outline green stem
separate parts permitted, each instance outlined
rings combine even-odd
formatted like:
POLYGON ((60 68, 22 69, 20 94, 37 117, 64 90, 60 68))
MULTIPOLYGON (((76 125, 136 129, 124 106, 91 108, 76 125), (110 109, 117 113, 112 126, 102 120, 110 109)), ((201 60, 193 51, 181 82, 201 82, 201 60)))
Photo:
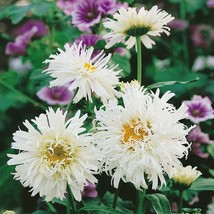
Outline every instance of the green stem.
POLYGON ((182 214, 183 202, 183 190, 179 190, 179 196, 178 209, 178 213, 181 213, 182 214))
POLYGON ((113 201, 112 208, 114 208, 115 210, 117 203, 117 201, 119 194, 122 184, 122 180, 121 182, 120 180, 119 185, 115 192, 113 201))
POLYGON ((46 202, 46 203, 48 207, 52 214, 53 213, 57 213, 56 209, 54 207, 51 203, 52 202, 46 202))
POLYGON ((44 110, 46 110, 46 107, 41 104, 40 104, 29 97, 20 91, 15 88, 9 84, 0 79, 0 84, 7 88, 8 89, 13 92, 18 96, 20 96, 27 100, 27 101, 35 106, 37 106, 44 110))
POLYGON ((73 195, 69 186, 68 184, 67 186, 67 201, 66 214, 71 214, 71 207, 72 209, 72 213, 74 214, 78 213, 77 212, 75 201, 73 195))
POLYGON ((137 214, 143 214, 144 212, 144 199, 146 194, 146 190, 144 188, 144 191, 139 190, 138 193, 138 201, 137 214))
MULTIPOLYGON (((188 46, 187 35, 187 31, 185 28, 182 32, 182 48, 184 59, 184 61, 188 69, 189 69, 189 55, 188 46)), ((180 3, 180 19, 184 21, 186 20, 186 5, 185 0, 181 0, 180 3)))
POLYGON ((142 49, 140 36, 138 36, 136 37, 137 53, 137 79, 140 85, 142 84, 142 49))
POLYGON ((66 111, 69 112, 73 103, 72 100, 73 102, 73 98, 68 105, 67 104, 66 111))

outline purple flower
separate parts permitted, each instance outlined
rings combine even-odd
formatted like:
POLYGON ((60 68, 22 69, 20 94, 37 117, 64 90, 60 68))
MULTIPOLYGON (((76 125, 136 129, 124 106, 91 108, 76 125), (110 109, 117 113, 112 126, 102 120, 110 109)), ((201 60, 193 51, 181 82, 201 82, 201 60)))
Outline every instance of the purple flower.
POLYGON ((91 27, 100 22, 101 18, 101 12, 99 9, 99 1, 97 0, 90 0, 84 1, 86 0, 81 0, 77 2, 79 3, 77 4, 75 4, 72 14, 73 20, 72 18, 72 23, 82 31, 88 31, 90 28, 91 27))
POLYGON ((117 10, 121 8, 121 7, 128 8, 128 4, 126 3, 117 2, 116 0, 98 0, 99 2, 99 9, 102 13, 104 15, 110 14, 114 14, 117 10))
POLYGON ((75 40, 75 43, 78 44, 82 41, 82 44, 88 46, 94 46, 101 38, 99 35, 95 34, 83 34, 75 40))
POLYGON ((175 19, 171 21, 168 25, 171 29, 182 30, 186 29, 188 27, 188 23, 186 21, 177 19, 175 19))
POLYGON ((193 45, 196 47, 209 48, 211 44, 214 40, 214 30, 211 26, 201 24, 203 25, 196 25, 191 27, 192 34, 191 38, 193 42, 193 45))
POLYGON ((118 8, 117 9, 117 5, 116 0, 101 0, 100 3, 100 4, 99 8, 102 13, 107 14, 114 14, 118 8))
POLYGON ((190 131, 187 137, 187 140, 190 142, 192 142, 192 149, 194 153, 195 154, 200 157, 202 158, 206 158, 210 155, 208 153, 204 153, 202 150, 202 144, 211 144, 214 142, 212 141, 211 141, 208 134, 202 132, 199 126, 195 126, 197 127, 190 131))
POLYGON ((65 105, 69 103, 70 102, 73 95, 72 92, 69 91, 68 88, 63 86, 50 88, 45 86, 46 87, 43 87, 38 91, 36 95, 43 101, 44 101, 51 105, 57 105, 57 104, 61 105, 65 105))
POLYGON ((197 142, 203 144, 211 144, 214 142, 210 140, 209 135, 201 131, 201 128, 198 126, 197 126, 192 130, 190 131, 187 137, 188 141, 193 142, 197 142))
POLYGON ((206 3, 207 7, 210 8, 214 8, 214 0, 208 0, 206 3))
POLYGON ((66 15, 70 16, 72 14, 74 7, 74 5, 76 1, 74 0, 58 0, 56 3, 56 4, 66 15))
POLYGON ((96 189, 96 185, 90 182, 89 182, 87 186, 84 187, 84 189, 81 193, 81 194, 83 198, 85 197, 92 198, 96 198, 98 195, 98 193, 96 189))
POLYGON ((48 29, 44 23, 42 21, 38 20, 29 20, 22 25, 14 30, 14 34, 17 35, 21 35, 32 30, 32 28, 37 28, 37 30, 33 36, 36 37, 41 37, 47 34, 48 34, 48 29))
POLYGON ((9 42, 6 47, 5 53, 8 55, 14 56, 17 55, 24 55, 26 52, 26 47, 27 45, 38 30, 35 26, 28 31, 19 36, 16 37, 15 42, 9 42))
POLYGON ((205 121, 209 119, 213 119, 214 117, 214 111, 211 105, 212 104, 210 99, 207 97, 202 98, 202 97, 198 95, 194 95, 192 99, 193 100, 184 101, 182 102, 188 106, 188 116, 187 118, 192 121, 192 122, 197 124, 201 122, 205 121))

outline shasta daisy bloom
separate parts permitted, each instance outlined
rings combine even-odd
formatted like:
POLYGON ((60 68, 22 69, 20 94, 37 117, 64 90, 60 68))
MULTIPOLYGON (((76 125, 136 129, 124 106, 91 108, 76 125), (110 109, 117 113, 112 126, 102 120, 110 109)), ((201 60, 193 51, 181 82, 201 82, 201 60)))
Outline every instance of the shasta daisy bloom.
POLYGON ((8 162, 8 165, 16 165, 14 179, 20 180, 24 187, 29 186, 32 191, 32 196, 36 195, 38 192, 41 197, 45 197, 45 200, 50 201, 55 197, 64 200, 67 184, 69 185, 74 196, 77 201, 81 201, 81 192, 88 183, 89 182, 95 183, 97 180, 92 174, 97 172, 100 157, 95 147, 91 143, 91 137, 86 134, 80 134, 85 130, 82 126, 87 116, 87 115, 80 117, 80 111, 78 111, 74 117, 66 121, 66 113, 63 113, 59 108, 55 113, 51 107, 45 114, 41 114, 32 121, 33 124, 26 120, 23 125, 27 128, 27 131, 19 130, 14 133, 13 138, 12 148, 19 151, 17 154, 11 154, 7 155, 11 158, 8 162))
POLYGON ((108 19, 104 24, 105 27, 111 31, 103 37, 110 40, 109 41, 106 46, 106 48, 112 47, 115 43, 122 42, 126 40, 125 44, 127 45, 127 48, 132 48, 136 43, 136 37, 140 37, 141 41, 146 48, 151 48, 155 43, 150 37, 160 36, 162 32, 167 35, 171 34, 169 32, 170 28, 166 26, 168 22, 172 21, 174 19, 171 15, 164 11, 163 11, 156 6, 154 6, 149 10, 145 10, 144 6, 138 11, 134 8, 130 8, 126 9, 124 8, 120 8, 117 13, 112 17, 115 19, 108 19))
POLYGON ((157 189, 158 185, 166 184, 165 175, 172 176, 172 169, 175 167, 181 167, 181 163, 179 159, 187 155, 189 146, 190 146, 185 137, 190 130, 183 124, 178 121, 186 117, 186 112, 187 108, 183 105, 178 110, 172 105, 167 102, 174 94, 168 92, 159 98, 159 90, 155 93, 147 93, 135 83, 133 86, 126 84, 121 95, 124 106, 120 105, 115 101, 111 101, 101 109, 96 111, 96 117, 95 121, 97 133, 95 135, 96 143, 105 157, 102 163, 102 170, 108 172, 112 175, 114 188, 117 188, 121 178, 125 182, 130 182, 134 184, 137 189, 144 188, 148 188, 148 183, 152 182, 152 188, 157 189))
POLYGON ((46 60, 45 63, 49 63, 49 67, 45 70, 50 76, 55 79, 50 82, 50 86, 62 86, 66 84, 71 84, 68 88, 70 90, 78 89, 77 93, 73 100, 75 104, 84 97, 85 98, 92 102, 92 93, 100 97, 104 103, 108 99, 114 98, 117 94, 117 91, 114 89, 119 82, 119 78, 118 76, 120 71, 115 71, 116 66, 108 66, 107 64, 111 57, 110 53, 107 57, 102 51, 94 57, 92 57, 94 49, 92 46, 88 49, 81 43, 77 45, 75 43, 72 45, 65 44, 65 50, 58 49, 59 53, 54 55, 50 55, 50 59, 46 60))
POLYGON ((189 165, 187 166, 182 168, 178 170, 176 169, 174 169, 174 172, 172 178, 173 182, 177 185, 188 188, 202 173, 201 172, 197 170, 197 167, 191 168, 193 167, 189 165))

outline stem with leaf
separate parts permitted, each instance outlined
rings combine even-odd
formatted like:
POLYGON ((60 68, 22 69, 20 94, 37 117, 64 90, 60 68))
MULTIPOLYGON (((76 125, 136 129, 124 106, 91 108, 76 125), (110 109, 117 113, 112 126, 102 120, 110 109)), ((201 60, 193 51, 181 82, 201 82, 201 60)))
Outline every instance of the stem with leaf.
POLYGON ((37 106, 44 110, 46 110, 46 107, 39 103, 35 101, 31 98, 15 88, 11 85, 4 81, 0 79, 0 84, 4 86, 6 88, 11 91, 18 96, 22 97, 27 100, 27 101, 35 106, 37 106))
POLYGON ((77 212, 75 201, 69 185, 67 183, 67 203, 66 210, 66 214, 71 214, 71 207, 72 209, 72 213, 74 214, 78 213, 77 212))
POLYGON ((146 192, 145 188, 143 191, 139 190, 138 193, 138 201, 137 214, 143 214, 144 212, 144 201, 146 193, 146 192))
POLYGON ((137 79, 140 85, 142 84, 142 49, 140 36, 137 36, 136 39, 137 55, 137 79))

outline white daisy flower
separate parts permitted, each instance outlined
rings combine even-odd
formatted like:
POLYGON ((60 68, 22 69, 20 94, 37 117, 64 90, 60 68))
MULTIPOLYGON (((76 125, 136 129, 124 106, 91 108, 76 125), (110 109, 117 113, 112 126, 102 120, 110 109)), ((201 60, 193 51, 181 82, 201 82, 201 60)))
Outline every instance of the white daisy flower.
POLYGON ((154 6, 149 10, 147 10, 143 7, 137 12, 136 8, 120 8, 117 13, 112 17, 115 19, 108 19, 104 24, 105 27, 111 31, 105 35, 104 38, 109 40, 105 48, 110 48, 116 43, 126 41, 127 48, 132 48, 136 43, 136 36, 140 36, 142 42, 146 48, 151 48, 155 43, 150 37, 160 36, 161 33, 166 33, 164 34, 169 35, 170 28, 165 25, 174 19, 171 15, 164 11, 163 11, 156 6, 154 6))
POLYGON ((152 189, 156 189, 160 183, 160 185, 166 184, 165 175, 172 176, 172 170, 174 167, 178 168, 182 166, 179 159, 187 155, 190 146, 185 137, 190 130, 183 124, 178 121, 188 116, 186 113, 187 109, 184 104, 178 110, 171 104, 167 103, 170 98, 175 95, 167 91, 162 97, 159 97, 159 90, 155 93, 147 93, 143 88, 139 88, 136 84, 132 87, 126 83, 124 92, 121 92, 121 97, 123 102, 123 106, 114 101, 112 101, 96 112, 96 127, 97 132, 95 136, 96 143, 105 157, 103 161, 103 170, 108 172, 112 175, 114 187, 117 188, 121 178, 125 182, 130 182, 134 184, 137 189, 144 188, 148 188, 148 182, 152 182, 152 189))
POLYGON ((118 75, 120 71, 113 70, 118 66, 112 66, 108 67, 107 64, 111 57, 111 54, 106 56, 102 52, 93 57, 92 56, 94 50, 93 46, 88 49, 80 43, 81 44, 77 45, 75 43, 71 46, 67 44, 64 46, 65 50, 58 49, 59 53, 54 55, 50 55, 50 59, 46 60, 45 63, 49 63, 48 67, 45 71, 52 77, 55 79, 50 82, 50 86, 62 86, 69 83, 69 90, 73 90, 78 88, 77 93, 73 100, 75 104, 84 97, 85 98, 92 102, 92 93, 100 97, 104 103, 108 99, 114 98, 117 94, 116 90, 114 89, 119 82, 119 78, 118 75))
POLYGON ((174 182, 174 183, 184 186, 188 188, 201 174, 202 176, 202 173, 201 172, 197 170, 197 167, 191 168, 193 167, 189 165, 180 169, 174 169, 172 179, 174 182))
POLYGON ((63 113, 59 108, 55 113, 51 107, 47 112, 32 120, 33 124, 26 120, 23 125, 27 128, 27 131, 19 130, 14 133, 12 147, 14 149, 19 150, 18 154, 11 154, 7 155, 11 158, 8 162, 8 165, 16 165, 14 179, 20 180, 24 187, 28 186, 32 188, 32 197, 38 193, 48 201, 52 200, 55 197, 63 200, 67 184, 69 185, 74 196, 77 201, 81 201, 81 191, 83 191, 84 186, 90 182, 94 183, 98 180, 91 174, 96 172, 99 164, 98 160, 100 157, 97 151, 93 145, 91 145, 91 137, 86 134, 81 134, 85 129, 81 127, 87 116, 87 115, 80 117, 80 111, 77 112, 75 116, 66 122, 66 113, 63 113))

